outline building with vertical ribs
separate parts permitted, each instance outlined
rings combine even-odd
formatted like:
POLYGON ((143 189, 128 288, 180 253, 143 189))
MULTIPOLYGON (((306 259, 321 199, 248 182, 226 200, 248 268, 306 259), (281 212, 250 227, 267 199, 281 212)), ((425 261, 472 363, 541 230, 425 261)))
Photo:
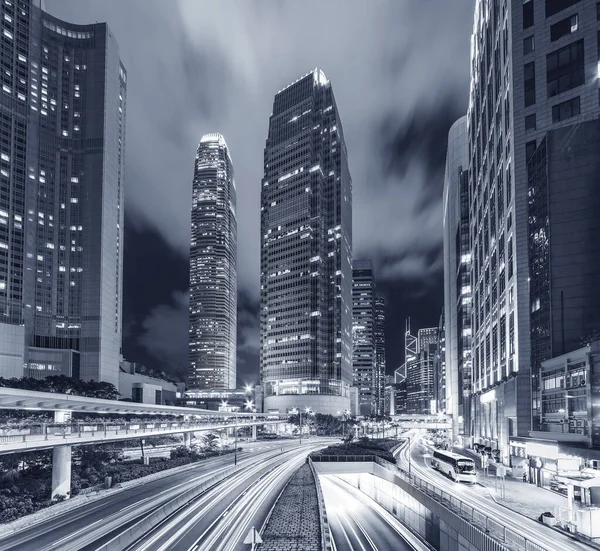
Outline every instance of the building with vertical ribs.
POLYGON ((189 387, 193 389, 232 389, 236 387, 237 285, 237 274, 236 269, 237 245, 236 192, 232 160, 225 140, 221 134, 206 134, 201 139, 196 153, 193 184, 191 219, 190 273, 189 331, 189 387))
POLYGON ((260 366, 265 395, 265 411, 286 412, 293 408, 310 408, 318 412, 336 414, 349 408, 350 386, 352 382, 352 188, 342 127, 331 84, 321 70, 315 69, 275 95, 264 156, 264 175, 261 185, 261 267, 260 366))

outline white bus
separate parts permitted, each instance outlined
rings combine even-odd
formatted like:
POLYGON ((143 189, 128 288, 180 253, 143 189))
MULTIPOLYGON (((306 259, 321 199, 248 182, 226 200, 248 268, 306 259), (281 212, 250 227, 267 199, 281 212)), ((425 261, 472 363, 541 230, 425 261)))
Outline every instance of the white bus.
POLYGON ((432 463, 432 467, 447 475, 456 482, 476 482, 476 469, 474 461, 472 459, 447 451, 439 450, 435 450, 433 456, 432 463))

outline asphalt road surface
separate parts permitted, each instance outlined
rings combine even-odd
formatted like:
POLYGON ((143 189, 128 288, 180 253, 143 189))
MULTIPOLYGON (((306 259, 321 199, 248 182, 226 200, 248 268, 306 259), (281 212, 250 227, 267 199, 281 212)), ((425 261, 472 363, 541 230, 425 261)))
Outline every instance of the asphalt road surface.
POLYGON ((334 551, 419 551, 428 549, 425 545, 420 543, 399 521, 368 497, 341 479, 333 475, 320 475, 320 479, 332 537, 334 551))
MULTIPOLYGON (((424 444, 420 431, 410 431, 407 435, 411 436, 411 470, 413 474, 446 492, 455 496, 471 507, 493 520, 503 524, 530 541, 552 551, 558 550, 565 551, 589 551, 590 547, 569 538, 552 529, 507 508, 495 502, 490 496, 488 490, 479 485, 471 485, 464 483, 456 483, 431 467, 430 460, 434 449, 424 444)), ((398 463, 404 471, 408 471, 408 445, 397 455, 398 463)))
MULTIPOLYGON (((77 508, 31 525, 24 529, 0 539, 0 551, 14 550, 31 551, 58 551, 94 549, 99 545, 111 539, 164 503, 233 465, 233 454, 207 460, 190 469, 165 475, 157 479, 108 495, 77 508)), ((300 450, 298 440, 262 441, 254 443, 244 443, 244 451, 238 455, 238 465, 254 466, 266 461, 269 456, 281 454, 281 449, 285 450, 294 449, 297 454, 300 450)), ((313 440, 309 440, 302 446, 302 450, 308 449, 313 440)))
POLYGON ((261 531, 269 512, 286 483, 293 474, 304 462, 308 453, 327 444, 308 441, 308 445, 301 448, 295 447, 256 463, 243 471, 234 474, 221 484, 208 491, 161 524, 128 549, 132 551, 225 551, 248 550, 248 546, 242 543, 252 526, 261 531))

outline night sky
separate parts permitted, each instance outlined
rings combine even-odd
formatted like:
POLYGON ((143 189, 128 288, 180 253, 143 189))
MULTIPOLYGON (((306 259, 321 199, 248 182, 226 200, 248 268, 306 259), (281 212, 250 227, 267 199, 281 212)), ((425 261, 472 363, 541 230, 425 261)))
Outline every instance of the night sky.
POLYGON ((442 219, 443 175, 448 129, 466 110, 468 101, 470 37, 475 0, 223 0, 46 0, 47 12, 75 23, 107 22, 119 44, 121 57, 128 73, 126 161, 124 295, 124 357, 184 378, 187 367, 187 305, 190 210, 194 155, 201 135, 217 131, 224 135, 232 155, 238 193, 238 383, 258 382, 258 343, 260 184, 263 170, 263 154, 274 93, 318 66, 332 83, 343 125, 353 183, 353 226, 354 256, 374 259, 379 288, 387 300, 386 352, 388 373, 403 363, 404 319, 410 315, 413 329, 437 325, 443 302, 442 219))

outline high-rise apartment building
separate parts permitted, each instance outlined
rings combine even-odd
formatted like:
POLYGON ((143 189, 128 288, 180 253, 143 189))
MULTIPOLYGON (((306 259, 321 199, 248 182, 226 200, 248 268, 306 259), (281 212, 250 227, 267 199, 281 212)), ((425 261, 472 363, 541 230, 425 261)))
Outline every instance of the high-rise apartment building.
POLYGON ((198 145, 194 169, 191 216, 189 333, 189 368, 188 385, 194 389, 236 389, 237 284, 237 274, 236 269, 237 245, 236 192, 233 167, 229 150, 223 136, 219 134, 205 134, 198 145))
POLYGON ((375 362, 376 382, 375 405, 375 410, 378 415, 383 415, 384 411, 384 393, 386 377, 385 331, 385 298, 376 294, 375 299, 374 328, 375 346, 375 362))
POLYGON ((444 279, 445 352, 446 372, 446 411, 453 419, 453 441, 457 441, 459 435, 468 442, 468 438, 472 435, 470 398, 471 394, 471 326, 472 292, 470 281, 472 260, 469 236, 470 232, 469 219, 469 186, 468 169, 469 163, 467 125, 467 117, 463 116, 454 123, 449 132, 445 171, 443 203, 444 279))
POLYGON ((598 10, 596 0, 477 0, 471 48, 471 80, 467 127, 469 144, 469 197, 472 252, 473 342, 474 435, 476 439, 501 450, 501 460, 509 461, 509 436, 528 436, 532 424, 532 411, 539 410, 536 396, 541 366, 531 364, 529 264, 528 256, 529 216, 527 163, 549 130, 596 118, 600 115, 598 84, 598 10))
POLYGON ((352 357, 353 385, 358 389, 360 414, 364 416, 375 414, 378 390, 378 377, 376 361, 375 338, 375 280, 373 266, 371 260, 353 260, 352 310, 353 314, 353 353, 352 357))
POLYGON ((110 382, 117 386, 121 343, 125 121, 127 76, 119 57, 118 45, 106 24, 74 25, 55 18, 42 11, 37 0, 2 3, 1 57, 3 65, 0 110, 1 161, 0 196, 0 369, 3 376, 44 376, 61 374, 110 382))
POLYGON ((352 188, 342 127, 331 84, 321 70, 315 69, 275 95, 264 156, 264 173, 261 190, 261 322, 260 353, 261 377, 265 393, 265 410, 285 412, 293 408, 311 407, 313 411, 336 414, 349 408, 350 386, 352 382, 352 188))

